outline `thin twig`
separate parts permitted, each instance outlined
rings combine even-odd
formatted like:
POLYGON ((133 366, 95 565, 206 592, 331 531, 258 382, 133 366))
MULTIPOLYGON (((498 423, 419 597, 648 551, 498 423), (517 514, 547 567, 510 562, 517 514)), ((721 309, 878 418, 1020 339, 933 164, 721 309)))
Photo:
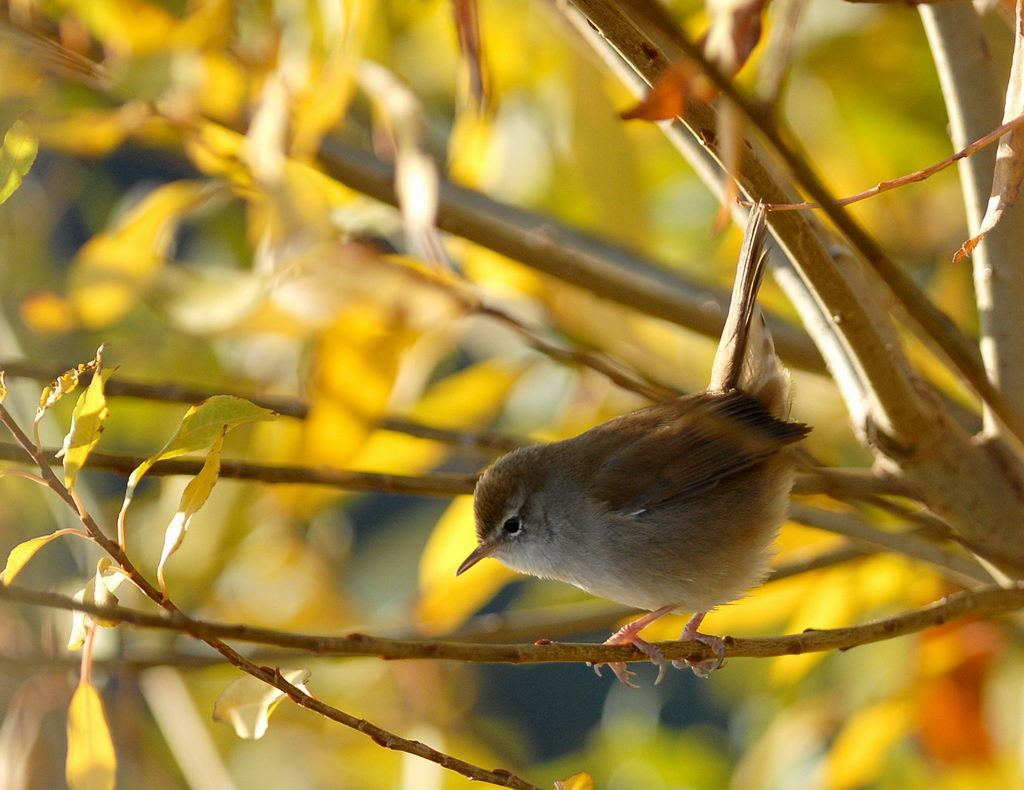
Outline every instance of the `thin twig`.
MULTIPOLYGON (((449 497, 473 493, 478 475, 437 473, 417 476, 314 467, 260 464, 229 460, 223 460, 220 477, 228 479, 251 480, 267 483, 319 485, 341 489, 427 496, 449 497)), ((913 496, 912 491, 898 478, 878 476, 868 469, 818 467, 797 473, 794 492, 801 495, 824 494, 840 499, 863 499, 876 495, 913 496)), ((130 474, 147 456, 95 451, 89 455, 88 468, 130 474)), ((160 461, 147 472, 147 476, 196 475, 202 470, 202 459, 179 458, 160 461)), ((0 441, 0 460, 24 462, 26 457, 19 446, 0 441)), ((56 449, 46 447, 38 457, 53 466, 60 464, 56 449)))
MULTIPOLYGON (((871 296, 858 271, 839 269, 823 245, 819 226, 801 212, 772 213, 770 223, 774 234, 813 291, 814 299, 799 304, 815 321, 820 311, 829 317, 822 348, 839 370, 845 368, 844 354, 852 354, 855 365, 850 369, 864 385, 843 388, 844 399, 862 440, 875 448, 890 468, 896 464, 930 507, 1008 573, 1024 573, 1024 549, 1017 528, 1021 495, 1018 481, 1006 472, 1005 465, 985 448, 973 445, 942 409, 940 400, 923 385, 904 354, 894 328, 871 296)), ((984 374, 979 351, 952 320, 928 300, 907 274, 893 263, 869 235, 832 198, 805 161, 789 147, 763 111, 751 103, 677 28, 669 32, 679 52, 692 57, 730 100, 735 101, 780 154, 810 197, 822 204, 823 209, 903 303, 924 332, 937 338, 937 344, 1016 436, 1024 436, 1024 423, 984 374)), ((671 65, 659 47, 611 0, 569 0, 649 85, 671 65)), ((790 202, 792 192, 753 149, 747 147, 738 176, 750 197, 772 202, 790 202)), ((715 110, 704 102, 690 101, 680 122, 713 155, 717 151, 715 110)))
MULTIPOLYGON (((104 383, 104 394, 109 397, 130 397, 153 401, 195 404, 212 396, 226 394, 244 398, 257 405, 273 411, 279 415, 299 419, 307 419, 310 405, 304 399, 280 395, 268 395, 229 387, 190 385, 168 382, 150 382, 127 378, 119 374, 104 383)), ((394 431, 459 447, 477 448, 498 452, 508 452, 523 444, 523 440, 492 433, 481 433, 426 425, 407 417, 394 415, 381 418, 376 425, 377 429, 394 431)), ((23 377, 46 382, 63 372, 68 366, 45 365, 25 360, 0 361, 0 369, 12 377, 23 377)), ((83 376, 83 383, 87 384, 93 374, 87 371, 83 376)))
POLYGON ((792 502, 789 519, 798 523, 843 535, 849 538, 868 542, 898 553, 930 563, 938 569, 953 573, 958 581, 991 583, 992 577, 983 567, 971 558, 947 551, 933 542, 911 532, 894 533, 879 529, 853 513, 841 513, 814 507, 803 503, 792 502))
MULTIPOLYGON (((930 166, 900 177, 885 181, 859 193, 834 200, 837 205, 846 206, 906 185, 922 181, 983 149, 987 146, 998 141, 1000 137, 1012 130, 1024 125, 1024 114, 1002 125, 980 138, 950 157, 930 166)), ((781 211, 815 209, 821 208, 820 204, 813 202, 802 202, 798 203, 787 203, 767 204, 766 209, 770 211, 781 211)), ((754 205, 751 201, 741 200, 740 204, 746 206, 754 205)))
MULTIPOLYGON (((935 64, 949 120, 948 129, 953 146, 959 147, 1001 121, 1007 121, 1003 87, 1006 73, 996 62, 981 13, 970 2, 920 8, 919 12, 935 64)), ((1006 211, 973 252, 972 261, 982 357, 990 379, 1018 410, 1024 409, 1024 326, 1019 315, 1021 301, 1024 296, 1024 272, 1020 266, 1020 251, 1024 245, 1024 206, 1019 203, 1006 211)), ((998 159, 1011 154, 1003 149, 1009 138, 1003 138, 1000 148, 961 161, 959 173, 969 235, 974 238, 980 231, 987 213, 998 159)), ((1005 438, 1005 430, 989 408, 984 410, 985 436, 1005 438)), ((1019 38, 1019 15, 1013 25, 1014 39, 1019 38)), ((1014 59, 1020 58, 1020 41, 1015 41, 1014 59)), ((1020 90, 1020 86, 1008 85, 1006 91, 1020 90)), ((1010 112, 1016 113, 1015 104, 1010 103, 1010 112)))
MULTIPOLYGON (((767 113, 740 90, 732 80, 707 58, 702 49, 677 28, 672 31, 672 43, 687 57, 693 60, 721 92, 740 109, 745 118, 761 132, 788 167, 801 187, 814 199, 862 257, 879 275, 912 317, 939 346, 970 386, 992 409, 1019 441, 1024 443, 1024 420, 987 376, 977 347, 946 314, 927 298, 911 277, 890 258, 877 243, 835 199, 807 162, 785 140, 767 113)), ((619 49, 626 54, 634 54, 635 60, 630 62, 653 81, 668 63, 650 41, 645 48, 633 41, 628 49, 619 49)), ((607 0, 572 0, 589 17, 597 13, 606 19, 607 0)), ((616 27, 604 31, 618 33, 625 31, 616 27)), ((627 43, 619 40, 615 46, 627 43)), ((873 383, 880 384, 875 377, 873 383)))
MULTIPOLYGON (((387 639, 355 633, 344 636, 305 635, 244 625, 216 623, 189 618, 180 613, 151 614, 120 606, 102 606, 48 591, 39 591, 12 585, 0 588, 0 599, 73 611, 83 611, 103 619, 141 627, 183 632, 204 639, 226 639, 307 651, 321 655, 351 656, 373 656, 390 660, 439 659, 478 663, 529 664, 563 662, 648 661, 648 657, 634 646, 540 641, 533 644, 487 644, 466 642, 387 639)), ((810 628, 799 634, 757 638, 725 637, 727 657, 763 658, 851 648, 910 634, 964 617, 1007 613, 1024 607, 1024 587, 1005 588, 993 586, 955 593, 923 607, 854 626, 822 630, 810 628)), ((714 657, 714 649, 696 640, 658 643, 666 659, 705 660, 714 657)))
MULTIPOLYGON (((419 756, 470 778, 517 790, 542 790, 536 786, 505 770, 488 770, 438 751, 420 742, 403 738, 376 725, 321 702, 287 681, 278 670, 258 665, 243 656, 212 633, 188 632, 205 642, 237 668, 279 689, 295 703, 367 735, 381 746, 419 756)), ((90 537, 116 561, 124 574, 149 598, 160 607, 168 618, 190 621, 178 607, 136 569, 119 544, 108 537, 90 515, 78 505, 75 498, 54 474, 41 450, 34 446, 5 408, 0 403, 0 421, 11 433, 26 454, 36 462, 45 481, 77 514, 90 537)), ((4 592, 14 588, 0 586, 4 592)))
MULTIPOLYGON (((609 300, 687 328, 717 340, 721 333, 730 293, 720 288, 692 282, 670 268, 561 223, 549 217, 500 203, 484 195, 442 180, 439 193, 438 227, 514 259, 527 266, 609 300)), ((390 205, 397 205, 392 166, 336 140, 325 140, 318 161, 328 175, 364 194, 390 205)), ((771 313, 767 317, 779 355, 791 366, 820 373, 826 372, 822 358, 805 332, 771 313)))
MULTIPOLYGON (((319 485, 349 490, 371 491, 387 493, 447 497, 472 493, 477 476, 460 474, 402 475, 311 467, 258 464, 226 460, 221 464, 220 477, 228 479, 252 480, 266 483, 319 485)), ((112 471, 128 475, 147 457, 142 455, 111 453, 95 451, 89 457, 88 468, 112 471)), ((197 475, 202 469, 203 461, 198 459, 169 459, 157 463, 147 472, 147 476, 197 475)), ((16 445, 0 442, 0 460, 24 461, 16 445)), ((53 466, 60 463, 54 449, 46 449, 40 457, 53 466)))

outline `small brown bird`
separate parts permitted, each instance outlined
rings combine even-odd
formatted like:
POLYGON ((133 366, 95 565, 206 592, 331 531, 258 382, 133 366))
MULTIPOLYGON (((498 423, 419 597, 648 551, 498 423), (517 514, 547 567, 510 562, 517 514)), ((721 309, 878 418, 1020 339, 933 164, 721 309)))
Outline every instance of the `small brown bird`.
MULTIPOLYGON (((613 634, 605 644, 634 644, 659 667, 658 683, 667 666, 658 648, 640 638, 637 632, 668 612, 695 612, 680 638, 697 639, 714 648, 718 659, 691 665, 694 672, 704 677, 724 662, 724 640, 697 631, 708 610, 736 599, 765 578, 769 562, 769 548, 787 514, 793 473, 789 448, 811 430, 807 426, 787 420, 790 406, 790 377, 778 358, 756 299, 765 268, 765 211, 759 204, 750 213, 730 307, 707 390, 620 416, 567 440, 518 449, 499 459, 477 482, 474 505, 478 546, 457 569, 457 576, 485 557, 494 557, 516 571, 569 583, 594 595, 650 611, 613 634)), ((631 685, 625 663, 612 663, 611 667, 621 682, 631 685)))

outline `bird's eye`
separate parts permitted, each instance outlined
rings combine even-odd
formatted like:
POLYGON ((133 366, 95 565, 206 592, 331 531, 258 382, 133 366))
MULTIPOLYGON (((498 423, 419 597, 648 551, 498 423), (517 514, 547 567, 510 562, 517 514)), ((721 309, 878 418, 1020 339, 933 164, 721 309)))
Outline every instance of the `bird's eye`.
POLYGON ((511 535, 519 532, 522 526, 519 518, 515 516, 509 518, 504 522, 503 527, 506 533, 511 535))

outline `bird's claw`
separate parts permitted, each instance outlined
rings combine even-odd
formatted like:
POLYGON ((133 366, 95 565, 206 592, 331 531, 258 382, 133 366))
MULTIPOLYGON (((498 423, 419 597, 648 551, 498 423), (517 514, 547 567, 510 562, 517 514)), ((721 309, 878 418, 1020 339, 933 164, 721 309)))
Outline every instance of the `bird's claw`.
MULTIPOLYGON (((635 633, 619 631, 603 643, 609 645, 620 645, 631 644, 648 656, 649 660, 658 668, 658 674, 655 681, 655 685, 661 682, 666 672, 667 664, 661 651, 654 645, 638 637, 635 633)), ((629 670, 624 662, 610 662, 606 665, 612 670, 618 680, 628 687, 633 688, 639 687, 628 679, 636 675, 629 670)), ((590 663, 599 677, 601 664, 590 663)))
MULTIPOLYGON (((635 689, 640 687, 634 683, 629 679, 633 677, 637 674, 629 670, 624 662, 609 662, 607 665, 619 681, 627 687, 635 689)), ((602 677, 601 670, 603 664, 589 663, 587 664, 593 668, 598 677, 602 677)))
POLYGON ((725 646, 723 637, 704 634, 695 631, 691 633, 684 632, 682 638, 695 640, 710 647, 716 654, 715 658, 697 662, 687 659, 680 661, 676 660, 672 662, 674 667, 681 669, 688 666, 695 676, 706 679, 715 671, 723 666, 725 659, 725 646))

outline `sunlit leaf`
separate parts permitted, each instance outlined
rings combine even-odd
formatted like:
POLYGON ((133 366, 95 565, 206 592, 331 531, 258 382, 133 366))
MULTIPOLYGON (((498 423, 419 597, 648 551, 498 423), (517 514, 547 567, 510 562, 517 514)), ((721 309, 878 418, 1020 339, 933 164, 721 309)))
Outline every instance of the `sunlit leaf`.
POLYGON ((708 58, 714 62, 729 76, 735 75, 746 62, 760 40, 762 31, 762 16, 767 5, 767 0, 713 0, 708 3, 711 22, 704 44, 704 51, 708 58))
MULTIPOLYGON (((110 558, 102 557, 98 560, 95 575, 87 585, 73 596, 74 600, 105 606, 117 605, 118 599, 114 593, 119 586, 125 579, 124 575, 112 569, 110 558)), ((75 611, 72 615, 72 625, 67 646, 69 650, 76 650, 83 646, 90 623, 111 627, 117 626, 117 622, 95 617, 85 612, 75 611)))
POLYGON ((420 564, 420 597, 416 608, 417 619, 422 630, 430 634, 444 633, 457 627, 489 600, 503 587, 518 576, 496 560, 484 560, 462 575, 455 577, 454 572, 476 545, 471 496, 455 498, 435 527, 422 554, 420 564))
POLYGON ((377 0, 361 0, 346 5, 343 21, 335 26, 328 27, 325 14, 322 34, 325 41, 331 42, 330 48, 323 54, 322 62, 295 100, 292 116, 292 153, 299 158, 315 153, 324 134, 334 127, 344 115, 355 89, 355 69, 368 42, 368 30, 379 13, 377 0))
POLYGON ((149 109, 142 101, 127 102, 115 108, 104 108, 80 109, 74 113, 57 117, 42 117, 34 125, 42 145, 81 156, 96 157, 105 155, 122 143, 131 134, 137 131, 150 117, 149 109))
POLYGON ((41 548, 56 538, 69 532, 65 530, 59 530, 48 535, 30 539, 19 544, 12 549, 8 556, 5 568, 0 576, 0 584, 11 584, 15 577, 41 548))
POLYGON ((121 518, 133 498, 135 489, 144 475, 158 461, 201 450, 213 444, 222 433, 244 424, 275 418, 274 412, 258 406, 243 398, 227 395, 215 395, 188 409, 175 433, 159 451, 142 462, 130 475, 121 511, 121 518))
POLYGON ((321 338, 313 379, 310 408, 305 428, 307 462, 339 466, 347 463, 362 446, 387 407, 403 355, 418 333, 405 324, 403 314, 370 304, 364 304, 347 309, 321 338))
POLYGON ((34 420, 38 425, 48 410, 64 397, 77 389, 81 376, 88 372, 95 371, 100 363, 99 351, 97 357, 90 361, 79 365, 64 372, 43 388, 35 415, 34 420))
POLYGON ((23 121, 16 121, 6 132, 0 148, 0 204, 4 203, 19 187, 35 160, 38 149, 38 140, 23 121))
POLYGON ((7 393, 7 388, 5 378, 5 371, 0 368, 0 404, 6 399, 7 393))
POLYGON ((90 31, 109 48, 115 50, 122 55, 133 54, 137 55, 157 52, 166 48, 174 27, 174 18, 162 5, 141 0, 98 0, 76 5, 77 12, 90 31))
POLYGON ((21 303, 19 312, 22 320, 29 329, 36 333, 54 335, 66 333, 75 327, 77 323, 77 318, 68 300, 51 291, 41 291, 26 296, 21 303))
POLYGON ((69 276, 71 304, 84 325, 91 328, 105 326, 119 319, 136 304, 138 298, 154 279, 164 261, 183 213, 194 208, 209 197, 218 187, 202 181, 179 181, 162 185, 155 189, 116 223, 115 227, 90 239, 78 253, 69 276))
POLYGON ((579 773, 571 776, 566 779, 555 782, 554 786, 555 790, 595 790, 596 785, 592 777, 586 773, 579 773))
MULTIPOLYGON (((806 588, 808 592, 789 612, 789 623, 784 627, 786 633, 798 633, 808 628, 824 629, 849 625, 853 622, 857 609, 858 584, 855 569, 844 565, 825 570, 814 576, 816 582, 813 587, 806 588)), ((821 652, 815 652, 794 656, 783 656, 772 660, 771 679, 780 686, 787 687, 796 683, 829 654, 821 652)))
POLYGON ((884 759, 895 742, 907 737, 912 713, 912 705, 906 700, 893 699, 884 701, 868 706, 849 719, 838 735, 827 757, 824 786, 829 790, 849 790, 865 786, 877 778, 883 766, 884 759))
MULTIPOLYGON (((442 379, 429 388, 421 400, 409 413, 408 417, 432 426, 465 430, 469 435, 474 428, 489 421, 502 407, 510 391, 520 379, 524 367, 499 360, 488 360, 476 364, 442 379)), ((452 451, 437 442, 390 431, 375 431, 361 450, 351 461, 351 468, 407 474, 426 472, 452 451)))
POLYGON ((442 255, 434 228, 438 202, 439 178, 436 165, 423 148, 421 138, 423 126, 422 109, 416 96, 395 74, 380 64, 363 60, 358 69, 359 80, 381 116, 387 121, 394 142, 396 167, 395 188, 401 213, 412 242, 427 259, 438 264, 442 255))
POLYGON ((166 587, 164 577, 164 569, 167 561, 182 543, 193 516, 206 502, 219 476, 221 452, 227 428, 226 425, 214 441, 213 445, 204 462, 202 469, 187 485, 182 495, 179 506, 165 532, 164 543, 157 571, 158 580, 161 588, 166 595, 166 587))
POLYGON ((73 490, 79 473, 84 466, 89 455, 98 443, 106 420, 110 416, 104 392, 104 382, 113 371, 102 371, 102 346, 97 350, 92 379, 85 391, 80 395, 73 411, 70 429, 64 439, 63 444, 57 456, 63 458, 65 484, 69 490, 73 490))
POLYGON ((83 681, 78 686, 72 698, 68 714, 67 729, 68 747, 66 761, 66 778, 70 790, 114 790, 116 774, 116 755, 99 693, 91 683, 83 681))
MULTIPOLYGON (((283 698, 283 692, 251 676, 247 675, 231 683, 220 695, 215 702, 213 716, 214 720, 228 724, 234 729, 237 736, 246 739, 260 739, 267 730, 270 715, 283 698)), ((310 672, 305 669, 279 669, 280 674, 289 682, 300 687, 310 678, 310 672)))

